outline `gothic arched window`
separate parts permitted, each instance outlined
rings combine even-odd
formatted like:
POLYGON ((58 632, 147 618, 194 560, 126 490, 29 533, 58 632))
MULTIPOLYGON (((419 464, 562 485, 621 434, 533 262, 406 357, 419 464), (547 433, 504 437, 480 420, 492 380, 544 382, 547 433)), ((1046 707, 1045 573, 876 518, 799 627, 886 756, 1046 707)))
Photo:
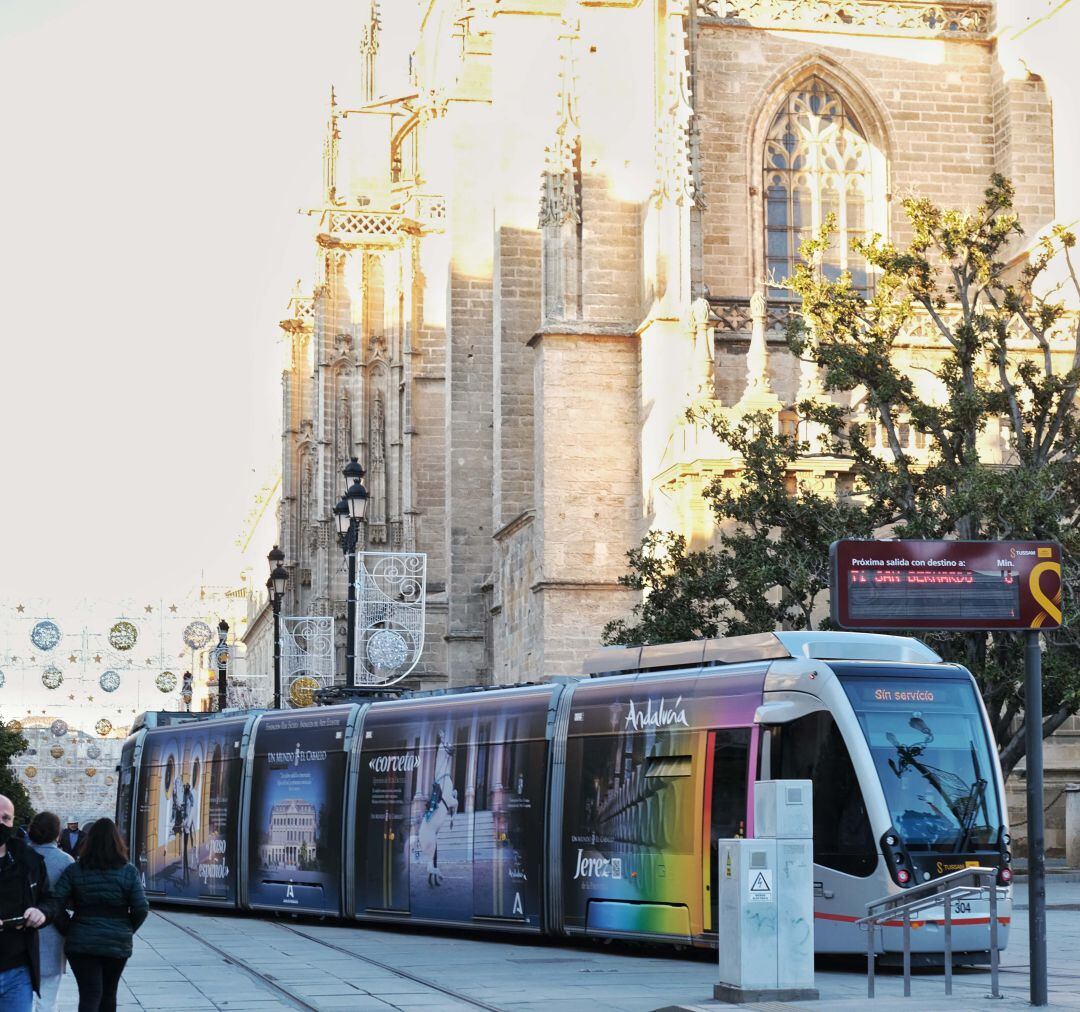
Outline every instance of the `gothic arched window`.
MULTIPOLYGON (((765 206, 765 255, 767 274, 772 282, 782 281, 793 273, 802 241, 813 237, 830 213, 836 216, 837 232, 821 266, 826 276, 836 279, 843 270, 850 270, 854 287, 868 295, 874 285, 864 260, 850 249, 852 240, 863 238, 873 227, 874 181, 872 177, 873 149, 856 115, 835 89, 818 76, 809 77, 788 94, 769 127, 764 146, 763 187, 765 206)), ((786 292, 770 286, 770 297, 785 298, 786 292)))

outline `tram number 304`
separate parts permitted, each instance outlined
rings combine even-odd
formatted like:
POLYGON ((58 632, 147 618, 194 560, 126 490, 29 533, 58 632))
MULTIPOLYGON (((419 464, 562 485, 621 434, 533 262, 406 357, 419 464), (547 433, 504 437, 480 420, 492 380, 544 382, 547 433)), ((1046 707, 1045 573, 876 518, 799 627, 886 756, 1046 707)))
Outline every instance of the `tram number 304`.
POLYGON ((972 911, 971 903, 967 901, 954 901, 952 905, 953 909, 952 911, 954 915, 970 914, 972 911))

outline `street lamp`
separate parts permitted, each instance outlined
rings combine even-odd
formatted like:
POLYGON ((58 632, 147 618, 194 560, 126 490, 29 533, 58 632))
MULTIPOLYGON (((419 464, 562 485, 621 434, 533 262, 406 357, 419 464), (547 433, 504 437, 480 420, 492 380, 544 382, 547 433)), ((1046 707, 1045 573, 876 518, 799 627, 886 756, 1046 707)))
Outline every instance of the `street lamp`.
POLYGON ((218 626, 218 643, 214 653, 218 676, 218 711, 223 712, 227 707, 227 669, 229 658, 229 652, 227 641, 229 626, 226 620, 220 619, 218 626))
POLYGON ((266 584, 273 612, 274 668, 274 684, 273 705, 275 709, 281 709, 281 662, 280 639, 280 612, 288 578, 288 574, 283 565, 284 554, 276 544, 268 555, 270 573, 266 584))
POLYGON ((355 640, 356 606, 355 586, 356 576, 356 554, 360 524, 365 519, 368 497, 368 493, 363 483, 364 470, 355 456, 341 470, 346 482, 346 492, 333 509, 333 513, 340 542, 348 563, 346 683, 350 687, 355 687, 355 640))

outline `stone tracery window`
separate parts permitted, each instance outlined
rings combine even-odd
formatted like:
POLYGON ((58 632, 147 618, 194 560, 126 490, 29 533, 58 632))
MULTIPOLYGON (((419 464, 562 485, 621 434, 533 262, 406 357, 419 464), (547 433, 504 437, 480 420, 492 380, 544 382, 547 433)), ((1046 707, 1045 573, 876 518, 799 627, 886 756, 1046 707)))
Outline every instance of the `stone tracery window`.
MULTIPOLYGON (((763 189, 765 204, 765 263, 770 280, 781 281, 793 274, 802 241, 813 237, 830 213, 836 216, 837 232, 821 266, 827 277, 836 278, 844 269, 851 272, 853 287, 869 295, 874 281, 863 258, 851 251, 851 242, 873 230, 875 181, 879 187, 882 181, 873 179, 874 150, 857 116, 836 90, 818 76, 811 76, 789 93, 771 123, 765 140, 763 164, 763 189)), ((770 286, 770 298, 788 298, 791 294, 770 286)))

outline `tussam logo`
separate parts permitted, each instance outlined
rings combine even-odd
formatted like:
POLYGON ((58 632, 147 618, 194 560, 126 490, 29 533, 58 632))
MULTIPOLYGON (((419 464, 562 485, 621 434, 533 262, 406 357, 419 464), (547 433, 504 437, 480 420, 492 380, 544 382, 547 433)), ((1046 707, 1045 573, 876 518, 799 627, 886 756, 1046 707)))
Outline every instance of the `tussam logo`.
POLYGON ((404 754, 402 755, 384 755, 373 757, 369 762, 369 768, 376 772, 409 772, 417 769, 421 761, 419 754, 404 754))
POLYGON ((630 700, 629 708, 625 721, 625 726, 640 732, 646 728, 662 728, 674 725, 688 726, 688 722, 684 711, 681 707, 681 696, 676 699, 671 708, 667 708, 665 698, 661 698, 659 705, 654 708, 653 700, 648 700, 644 708, 630 700))
POLYGON ((622 863, 621 858, 586 857, 583 849, 578 848, 577 861, 573 879, 588 878, 599 878, 622 879, 622 863))
POLYGON ((327 752, 323 750, 303 750, 298 742, 293 752, 267 752, 267 760, 271 765, 279 767, 292 765, 298 766, 302 763, 324 761, 327 757, 327 752))

